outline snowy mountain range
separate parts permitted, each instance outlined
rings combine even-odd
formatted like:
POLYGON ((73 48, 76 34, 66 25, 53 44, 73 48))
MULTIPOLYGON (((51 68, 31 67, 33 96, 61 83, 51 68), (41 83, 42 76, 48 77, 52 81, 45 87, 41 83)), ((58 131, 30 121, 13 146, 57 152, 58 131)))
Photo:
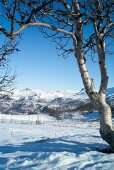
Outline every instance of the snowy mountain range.
MULTIPOLYGON (((95 110, 92 104, 88 98, 83 88, 81 91, 76 92, 71 90, 59 91, 49 91, 51 92, 42 91, 38 89, 35 90, 26 88, 27 89, 19 90, 15 90, 15 91, 11 93, 7 93, 1 94, 0 103, 0 111, 1 113, 14 114, 30 114, 43 113, 56 116, 62 113, 63 112, 67 112, 71 113, 76 112, 93 111, 95 110)), ((113 107, 114 105, 114 86, 113 88, 109 88, 107 91, 107 100, 109 104, 113 107)))

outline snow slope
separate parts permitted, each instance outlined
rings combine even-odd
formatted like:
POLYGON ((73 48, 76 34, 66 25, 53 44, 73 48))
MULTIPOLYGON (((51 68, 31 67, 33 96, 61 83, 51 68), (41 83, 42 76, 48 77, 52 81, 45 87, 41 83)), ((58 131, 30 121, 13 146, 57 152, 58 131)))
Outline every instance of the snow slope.
MULTIPOLYGON (((45 121, 45 119, 38 124, 32 123, 27 124, 13 123, 15 122, 9 123, 4 121, 4 123, 0 122, 0 170, 60 170, 110 170, 114 169, 114 154, 107 154, 98 152, 99 149, 108 148, 107 144, 100 138, 99 133, 99 123, 96 118, 96 112, 92 117, 91 114, 87 115, 79 116, 72 120, 64 120, 60 121, 47 119, 50 121, 45 121)), ((17 114, 17 120, 19 117, 17 114)))

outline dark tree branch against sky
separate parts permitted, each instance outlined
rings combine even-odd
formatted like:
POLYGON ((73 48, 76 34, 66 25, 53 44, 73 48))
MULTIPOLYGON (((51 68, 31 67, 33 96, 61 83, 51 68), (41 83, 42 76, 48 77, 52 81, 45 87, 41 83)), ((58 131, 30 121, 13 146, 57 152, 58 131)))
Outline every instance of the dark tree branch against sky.
POLYGON ((18 43, 14 41, 8 40, 6 39, 5 41, 0 43, 0 92, 12 91, 14 87, 14 82, 16 75, 14 72, 12 75, 12 71, 10 70, 12 70, 9 65, 9 55, 10 57, 13 53, 14 55, 14 52, 18 51, 17 47, 18 43))

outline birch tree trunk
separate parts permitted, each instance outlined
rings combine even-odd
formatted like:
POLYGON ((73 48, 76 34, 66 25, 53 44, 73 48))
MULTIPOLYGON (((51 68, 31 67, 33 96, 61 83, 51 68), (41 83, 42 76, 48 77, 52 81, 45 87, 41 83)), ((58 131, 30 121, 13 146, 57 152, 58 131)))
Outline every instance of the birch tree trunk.
MULTIPOLYGON (((112 149, 113 151, 114 149, 114 133, 112 125, 112 115, 111 110, 109 106, 106 102, 106 91, 108 82, 108 78, 107 73, 105 61, 105 49, 104 42, 101 41, 100 36, 99 34, 98 36, 96 31, 96 37, 97 51, 99 60, 99 64, 101 76, 101 83, 100 88, 98 93, 97 93, 93 82, 89 74, 86 64, 85 58, 83 52, 82 43, 83 39, 82 34, 83 36, 81 17, 79 17, 79 18, 75 20, 76 32, 76 34, 75 32, 76 40, 74 37, 75 56, 76 57, 79 68, 83 82, 86 92, 88 95, 90 99, 97 108, 99 108, 100 118, 100 132, 102 139, 106 141, 110 146, 112 149)), ((79 6, 78 1, 74 0, 73 1, 74 10, 75 12, 77 17, 80 13, 79 12, 79 6)), ((96 30, 96 27, 95 28, 96 30)))
MULTIPOLYGON (((101 76, 101 82, 99 92, 98 104, 99 104, 100 122, 100 132, 102 139, 104 139, 111 147, 113 151, 114 149, 114 132, 112 124, 112 115, 111 110, 109 106, 106 102, 106 93, 108 82, 108 76, 106 67, 105 58, 106 58, 105 55, 106 55, 105 46, 104 38, 105 30, 104 32, 103 30, 101 35, 100 30, 98 24, 95 19, 94 24, 94 28, 96 39, 97 52, 99 61, 99 64, 101 76)), ((100 1, 99 0, 95 0, 95 2, 96 12, 99 17, 99 21, 99 25, 103 26, 102 25, 103 20, 100 17, 104 17, 102 15, 102 10, 100 5, 100 1)))
POLYGON ((102 139, 106 141, 110 146, 112 149, 113 151, 114 149, 114 132, 112 124, 112 115, 111 110, 108 104, 106 103, 105 94, 100 95, 102 94, 100 94, 99 99, 99 105, 100 121, 100 132, 102 139))
POLYGON ((95 31, 96 33, 96 37, 97 51, 99 60, 99 64, 101 76, 101 82, 99 92, 98 104, 99 104, 100 121, 100 132, 102 139, 104 139, 111 147, 113 151, 114 149, 114 132, 112 124, 112 115, 111 110, 109 106, 106 102, 106 91, 108 82, 108 78, 106 66, 105 61, 105 45, 104 41, 100 35, 97 35, 97 31, 95 31))

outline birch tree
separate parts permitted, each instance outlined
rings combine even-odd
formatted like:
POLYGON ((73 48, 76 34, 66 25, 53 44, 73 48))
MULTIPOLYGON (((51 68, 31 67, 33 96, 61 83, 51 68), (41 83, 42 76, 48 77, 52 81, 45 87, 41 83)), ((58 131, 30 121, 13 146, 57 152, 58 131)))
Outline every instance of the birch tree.
MULTIPOLYGON (((106 56, 109 55, 108 45, 113 42, 114 34, 114 4, 113 0, 82 0, 53 0, 47 1, 37 0, 23 0, 19 1, 12 0, 10 4, 8 0, 2 0, 1 4, 5 12, 1 16, 6 22, 10 23, 10 28, 0 26, 0 31, 8 37, 10 38, 14 38, 22 32, 25 28, 34 26, 38 27, 40 31, 45 35, 43 36, 49 37, 57 43, 57 47, 61 52, 62 55, 65 56, 73 54, 77 62, 82 79, 86 92, 90 99, 93 103, 98 109, 100 114, 100 132, 101 136, 110 146, 114 151, 114 132, 112 124, 112 117, 111 110, 109 106, 106 101, 106 93, 108 82, 108 76, 106 66, 106 56), (93 77, 91 77, 86 62, 89 55, 93 61, 95 56, 98 60, 98 63, 100 71, 101 80, 100 81, 100 86, 98 92, 96 89, 93 81, 93 77), (88 33, 88 29, 90 30, 88 33)), ((109 48, 111 53, 112 48, 109 48)))

